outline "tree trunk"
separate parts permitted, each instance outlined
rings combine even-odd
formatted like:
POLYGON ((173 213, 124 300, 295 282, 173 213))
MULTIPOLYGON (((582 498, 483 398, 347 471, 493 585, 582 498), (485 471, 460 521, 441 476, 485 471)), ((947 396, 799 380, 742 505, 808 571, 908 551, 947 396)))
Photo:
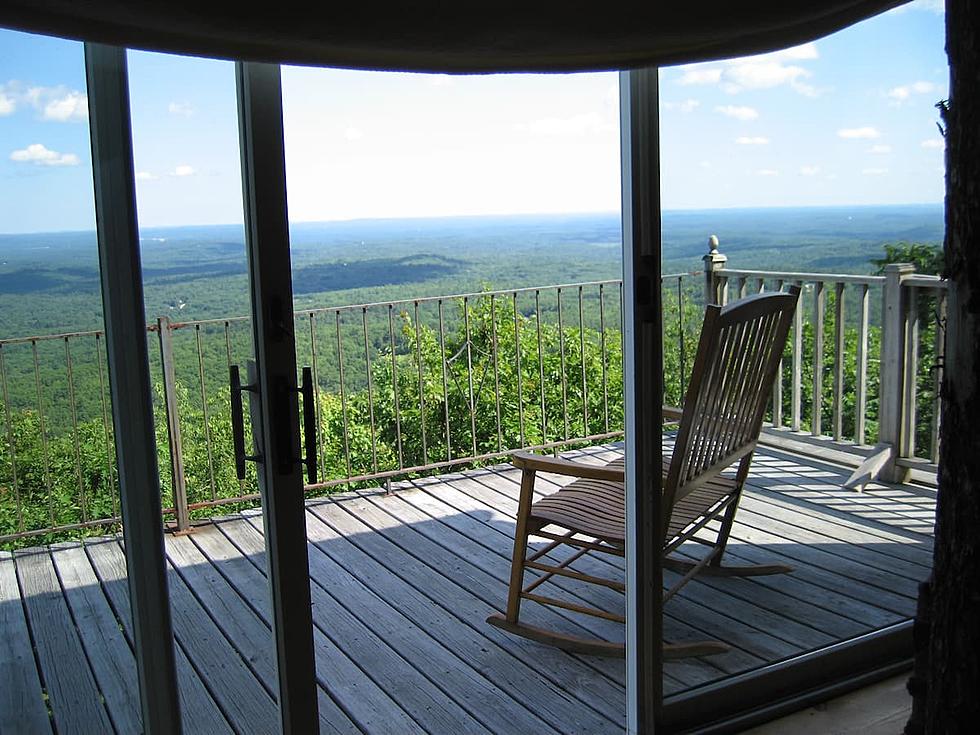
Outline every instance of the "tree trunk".
POLYGON ((980 727, 980 437, 980 217, 980 3, 975 0, 947 0, 947 49, 951 71, 949 104, 946 111, 947 175, 945 256, 950 286, 946 338, 946 361, 942 391, 942 419, 934 566, 920 599, 916 636, 916 669, 910 687, 914 695, 913 714, 906 731, 912 733, 976 733, 980 727))

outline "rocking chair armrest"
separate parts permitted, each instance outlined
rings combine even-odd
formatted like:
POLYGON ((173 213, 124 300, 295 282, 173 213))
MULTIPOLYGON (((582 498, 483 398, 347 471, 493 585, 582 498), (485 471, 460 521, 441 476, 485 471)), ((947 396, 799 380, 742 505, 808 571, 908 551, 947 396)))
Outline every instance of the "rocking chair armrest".
POLYGON ((619 482, 624 482, 625 474, 623 468, 612 468, 604 466, 586 464, 559 458, 538 455, 521 451, 511 454, 511 461, 515 466, 524 470, 539 471, 581 478, 619 482))
POLYGON ((684 411, 678 407, 663 405, 662 408, 662 416, 665 421, 678 422, 681 420, 684 411))

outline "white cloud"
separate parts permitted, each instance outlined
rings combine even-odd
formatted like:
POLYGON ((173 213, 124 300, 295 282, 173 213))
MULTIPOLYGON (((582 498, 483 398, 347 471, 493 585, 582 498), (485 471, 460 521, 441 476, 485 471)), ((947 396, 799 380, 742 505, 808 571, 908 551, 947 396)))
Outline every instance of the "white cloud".
POLYGON ((78 165, 80 161, 77 155, 69 153, 61 153, 46 148, 43 144, 36 143, 27 146, 27 148, 13 151, 10 155, 10 160, 17 162, 31 163, 35 165, 54 166, 71 166, 78 165))
POLYGON ((936 91, 936 85, 927 81, 917 81, 910 84, 897 86, 887 92, 887 97, 893 100, 893 105, 899 105, 911 98, 914 95, 928 94, 936 91))
POLYGON ((868 152, 874 154, 888 154, 892 152, 892 146, 885 144, 875 144, 868 149, 868 152))
POLYGON ((776 176, 780 173, 774 169, 759 169, 756 173, 760 176, 776 176))
POLYGON ((720 66, 692 66, 684 68, 680 84, 720 84, 725 93, 734 94, 747 90, 767 89, 785 85, 799 93, 808 96, 818 96, 819 90, 803 80, 812 76, 811 72, 794 62, 812 61, 820 57, 815 43, 809 43, 772 53, 729 60, 720 66))
POLYGON ((687 99, 679 102, 666 102, 664 105, 665 109, 673 111, 678 111, 684 113, 690 113, 700 106, 700 102, 695 99, 687 99))
POLYGON ((765 145, 769 143, 769 139, 763 136, 741 136, 735 139, 735 143, 741 145, 765 145))
POLYGON ((169 102, 168 109, 169 114, 187 117, 191 117, 194 113, 194 109, 190 103, 186 102, 175 102, 169 102))
POLYGON ((345 129, 344 134, 345 138, 350 141, 361 140, 364 136, 363 131, 358 128, 353 126, 350 126, 345 129))
POLYGON ((68 91, 63 88, 34 88, 28 91, 40 111, 43 120, 59 122, 75 122, 86 121, 88 117, 87 96, 80 92, 75 90, 68 91))
POLYGON ((843 139, 876 139, 880 137, 880 133, 875 127, 865 126, 866 127, 839 129, 837 135, 843 139))
POLYGON ((865 168, 861 170, 861 175, 883 175, 888 173, 888 168, 883 168, 872 167, 870 168, 865 168))
POLYGON ((618 125, 611 123, 596 112, 590 112, 562 118, 544 118, 525 123, 518 123, 514 127, 517 131, 547 136, 579 136, 587 134, 614 132, 618 130, 618 125))
POLYGON ((176 166, 172 175, 178 177, 184 177, 191 176, 195 174, 195 169, 191 166, 186 164, 182 164, 176 166))
POLYGON ((12 81, 0 87, 0 115, 13 113, 22 103, 36 110, 40 119, 47 121, 62 122, 84 122, 88 119, 87 97, 83 92, 72 90, 63 85, 52 87, 36 86, 25 89, 20 82, 12 81))
POLYGON ((137 181, 146 181, 153 180, 157 179, 157 176, 149 172, 145 171, 138 171, 135 176, 137 181))
POLYGON ((13 113, 16 109, 16 101, 14 97, 6 93, 2 87, 0 87, 0 117, 7 116, 13 113))
POLYGON ((813 165, 805 165, 800 168, 800 174, 804 176, 814 176, 818 174, 821 170, 819 166, 813 165))
POLYGON ((941 149, 945 147, 945 143, 943 139, 937 138, 923 140, 920 144, 922 148, 931 149, 941 149))
POLYGON ((711 162, 706 160, 703 160, 699 162, 699 164, 700 168, 704 169, 708 169, 712 168, 712 166, 711 162))
POLYGON ((721 79, 722 73, 722 69, 718 67, 699 68, 685 68, 679 83, 685 85, 717 84, 721 79))
POLYGON ((752 107, 744 106, 727 105, 725 106, 719 106, 715 107, 715 111, 729 117, 744 121, 756 120, 759 116, 758 111, 752 107))

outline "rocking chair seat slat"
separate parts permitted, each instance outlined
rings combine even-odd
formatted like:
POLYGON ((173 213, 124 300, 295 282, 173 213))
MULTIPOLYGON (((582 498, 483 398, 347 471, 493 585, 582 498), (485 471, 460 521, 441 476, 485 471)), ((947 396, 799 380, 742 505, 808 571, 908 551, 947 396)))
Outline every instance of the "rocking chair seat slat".
MULTIPOLYGON (((534 503, 531 508, 530 521, 531 527, 537 530, 551 523, 614 543, 623 543, 625 539, 625 492, 623 483, 602 480, 578 479, 554 493, 534 503)), ((739 489, 735 477, 723 475, 711 479, 675 502, 668 529, 668 545, 675 541, 690 526, 704 516, 712 516, 714 510, 723 510, 722 503, 739 489)), ((618 459, 606 464, 607 468, 622 468, 624 460, 618 459)), ((664 454, 664 478, 671 460, 670 454, 664 454)))

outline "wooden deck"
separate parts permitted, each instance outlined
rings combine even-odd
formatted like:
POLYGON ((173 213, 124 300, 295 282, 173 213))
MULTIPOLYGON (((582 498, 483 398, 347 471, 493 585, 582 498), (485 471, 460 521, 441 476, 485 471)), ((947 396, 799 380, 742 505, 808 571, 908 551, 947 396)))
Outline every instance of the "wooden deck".
MULTIPOLYGON (((322 733, 599 733, 623 731, 625 705, 623 662, 570 655, 504 634, 483 621, 505 598, 518 486, 516 470, 502 466, 404 483, 396 493, 366 492, 310 502, 307 515, 322 733)), ((728 551, 735 560, 755 563, 772 560, 794 565, 794 573, 775 577, 691 582, 666 607, 665 629, 668 640, 716 638, 732 645, 730 653, 666 664, 665 689, 673 694, 911 617, 917 584, 929 571, 935 491, 924 487, 871 485, 864 494, 841 490, 843 468, 766 448, 757 456, 728 551)), ((133 733, 141 727, 121 539, 111 538, 0 555, 0 733, 133 733)), ((184 730, 205 733, 268 733, 276 731, 274 656, 264 564, 261 515, 245 514, 206 525, 190 536, 166 538, 184 730)), ((621 639, 621 626, 525 604, 528 622, 621 639)), ((560 579, 557 591, 622 612, 622 596, 608 589, 586 590, 560 579)), ((575 565, 585 571, 617 572, 608 561, 585 557, 575 565)), ((621 450, 609 447, 576 454, 586 461, 607 461, 621 450)), ((538 481, 545 492, 557 484, 538 481)))

